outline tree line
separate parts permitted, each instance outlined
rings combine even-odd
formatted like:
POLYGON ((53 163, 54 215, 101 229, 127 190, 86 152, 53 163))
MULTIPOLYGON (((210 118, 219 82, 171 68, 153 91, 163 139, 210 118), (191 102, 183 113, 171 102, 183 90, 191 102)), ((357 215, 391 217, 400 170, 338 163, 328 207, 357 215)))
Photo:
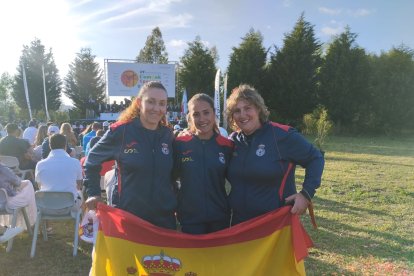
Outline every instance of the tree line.
MULTIPOLYGON (((299 127, 305 115, 321 109, 326 109, 338 132, 367 133, 397 132, 407 129, 414 129, 414 51, 403 44, 379 55, 368 53, 356 43, 357 35, 347 27, 328 44, 324 45, 315 37, 314 26, 301 14, 290 33, 285 34, 282 47, 274 46, 266 49, 263 45, 263 37, 259 30, 250 29, 241 40, 238 46, 233 47, 227 70, 228 78, 228 91, 242 83, 253 85, 263 96, 270 110, 272 119, 299 127)), ((0 102, 6 103, 10 100, 9 93, 18 107, 27 109, 22 79, 22 66, 25 67, 32 109, 44 110, 44 102, 41 65, 45 65, 48 108, 55 111, 61 104, 60 97, 62 92, 73 101, 76 112, 85 116, 91 98, 98 103, 105 100, 103 72, 89 48, 82 48, 69 67, 69 72, 62 81, 54 61, 51 49, 47 52, 39 39, 35 39, 30 46, 24 46, 16 75, 12 77, 5 72, 0 79, 0 102)), ((196 93, 203 92, 213 96, 214 90, 214 80, 217 69, 216 65, 219 58, 217 47, 208 48, 198 35, 193 41, 189 42, 177 66, 176 102, 180 101, 182 90, 186 88, 189 98, 196 93)), ((146 43, 135 58, 136 62, 149 63, 168 63, 168 56, 160 29, 156 26, 147 38, 146 43)))

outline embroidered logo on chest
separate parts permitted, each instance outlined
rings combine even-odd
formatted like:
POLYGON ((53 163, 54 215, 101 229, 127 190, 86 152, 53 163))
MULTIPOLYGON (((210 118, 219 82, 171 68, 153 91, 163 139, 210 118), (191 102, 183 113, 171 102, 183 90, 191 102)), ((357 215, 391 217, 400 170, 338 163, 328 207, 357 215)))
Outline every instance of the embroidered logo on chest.
POLYGON ((135 147, 135 145, 139 144, 136 141, 132 141, 129 143, 125 144, 124 153, 127 154, 134 154, 138 153, 138 151, 135 147))
POLYGON ((162 148, 161 150, 163 154, 168 155, 170 151, 169 150, 168 144, 164 143, 162 143, 162 148))
POLYGON ((258 144, 258 149, 256 151, 256 155, 260 157, 264 155, 266 151, 265 150, 265 146, 264 144, 260 144, 259 146, 258 144))
POLYGON ((225 164, 225 157, 223 153, 221 151, 219 154, 219 161, 223 164, 225 164))

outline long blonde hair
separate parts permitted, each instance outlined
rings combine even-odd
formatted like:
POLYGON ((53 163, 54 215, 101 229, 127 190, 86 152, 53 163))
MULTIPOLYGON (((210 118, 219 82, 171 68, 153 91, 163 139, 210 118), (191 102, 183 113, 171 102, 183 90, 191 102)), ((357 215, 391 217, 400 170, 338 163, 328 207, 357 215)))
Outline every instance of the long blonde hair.
MULTIPOLYGON (((140 102, 142 99, 145 93, 147 93, 149 89, 155 88, 159 89, 164 90, 167 95, 167 92, 165 88, 162 84, 163 83, 155 81, 151 81, 146 83, 141 87, 141 88, 136 98, 120 115, 117 121, 122 122, 127 122, 139 117, 140 115, 140 102)), ((164 126, 168 126, 167 119, 166 121, 166 116, 163 116, 160 122, 160 125, 164 126)))
POLYGON ((67 141, 70 145, 75 146, 77 145, 77 139, 70 124, 68 123, 63 123, 61 126, 60 130, 60 134, 62 134, 66 137, 67 141))
MULTIPOLYGON (((213 113, 215 113, 214 102, 212 98, 208 95, 204 93, 199 93, 195 95, 189 100, 188 104, 189 110, 194 105, 196 101, 203 101, 209 104, 213 111, 213 113)), ((196 130, 190 111, 187 115, 187 119, 188 125, 190 132, 195 133, 196 133, 196 130)), ((217 133, 220 133, 219 130, 216 118, 215 117, 213 130, 217 133)))

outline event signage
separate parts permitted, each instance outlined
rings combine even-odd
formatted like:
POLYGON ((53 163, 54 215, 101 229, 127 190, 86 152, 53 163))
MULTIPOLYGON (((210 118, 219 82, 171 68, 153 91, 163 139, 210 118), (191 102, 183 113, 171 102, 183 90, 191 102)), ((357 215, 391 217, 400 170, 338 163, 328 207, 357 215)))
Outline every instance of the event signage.
POLYGON ((175 64, 148 64, 125 62, 107 62, 107 80, 108 96, 136 96, 139 90, 146 82, 153 81, 160 81, 165 87, 169 97, 175 97, 175 64))

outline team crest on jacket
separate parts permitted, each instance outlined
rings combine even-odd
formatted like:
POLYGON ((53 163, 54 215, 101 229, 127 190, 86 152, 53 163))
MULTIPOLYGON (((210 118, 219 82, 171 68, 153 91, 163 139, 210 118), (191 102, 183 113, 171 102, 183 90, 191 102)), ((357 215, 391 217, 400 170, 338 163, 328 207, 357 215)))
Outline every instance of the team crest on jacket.
POLYGON ((219 154, 219 161, 223 164, 225 164, 225 158, 223 153, 221 151, 219 154))
POLYGON ((256 151, 256 155, 260 157, 264 155, 265 153, 265 146, 264 144, 260 144, 259 146, 258 144, 258 149, 256 151))
POLYGON ((164 143, 162 143, 162 153, 166 155, 170 154, 169 153, 169 151, 168 144, 164 143))

